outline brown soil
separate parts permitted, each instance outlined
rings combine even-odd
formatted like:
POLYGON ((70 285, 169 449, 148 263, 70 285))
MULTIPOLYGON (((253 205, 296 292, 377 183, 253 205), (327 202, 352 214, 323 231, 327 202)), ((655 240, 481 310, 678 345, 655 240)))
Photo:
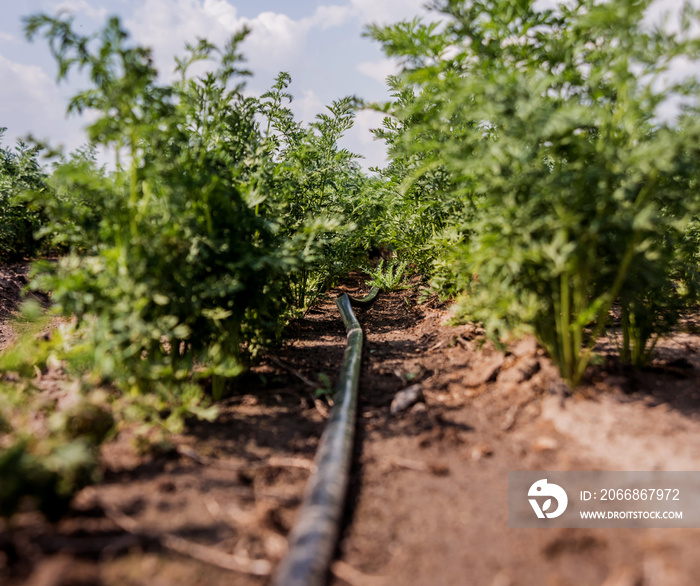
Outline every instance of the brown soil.
POLYGON ((29 265, 26 261, 4 265, 0 264, 0 352, 13 342, 16 336, 11 324, 11 318, 17 314, 21 301, 27 297, 33 298, 41 304, 47 306, 49 299, 47 295, 41 292, 29 291, 25 293, 25 289, 29 282, 29 265))
POLYGON ((15 338, 15 334, 9 322, 9 318, 16 312, 22 297, 22 289, 28 282, 28 265, 25 263, 16 263, 8 265, 0 266, 0 351, 7 347, 15 338))
MULTIPOLYGON (((700 568, 700 530, 615 530, 509 529, 507 522, 507 472, 513 470, 695 470, 700 460, 700 397, 697 322, 688 320, 677 334, 660 344, 653 366, 642 372, 627 371, 608 359, 572 397, 565 389, 555 369, 532 339, 521 340, 502 353, 485 340, 475 325, 449 326, 447 308, 436 303, 418 304, 414 291, 382 295, 372 308, 356 311, 366 333, 357 442, 346 520, 330 584, 436 585, 667 586, 696 584, 700 568), (390 404, 398 391, 419 384, 423 401, 392 416, 390 404)), ((104 482, 79 493, 67 518, 52 526, 31 512, 15 517, 12 528, 0 525, 0 582, 12 586, 236 584, 247 585, 269 584, 270 578, 219 568, 216 564, 252 571, 273 568, 285 551, 285 536, 293 523, 328 411, 323 374, 334 380, 346 342, 343 326, 333 301, 327 300, 289 328, 288 340, 235 385, 216 423, 191 421, 185 432, 171 439, 171 447, 142 456, 134 449, 133 430, 125 430, 103 448, 104 482), (193 559, 209 556, 211 564, 193 559)))

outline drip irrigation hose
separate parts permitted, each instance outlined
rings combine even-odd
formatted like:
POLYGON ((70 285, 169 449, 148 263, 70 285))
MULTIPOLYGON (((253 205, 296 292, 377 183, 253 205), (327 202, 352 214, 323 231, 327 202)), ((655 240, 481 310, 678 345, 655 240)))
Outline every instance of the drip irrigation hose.
POLYGON ((350 302, 353 306, 360 307, 368 307, 372 305, 376 299, 381 289, 377 287, 373 287, 367 295, 363 298, 359 298, 349 297, 350 302))
POLYGON ((352 299, 346 293, 336 300, 347 331, 347 344, 333 399, 334 403, 329 420, 321 437, 315 460, 316 471, 310 478, 297 520, 289 536, 289 550, 279 567, 273 582, 273 586, 322 586, 325 582, 338 537, 348 484, 354 437, 363 335, 360 325, 352 310, 350 303, 368 307, 376 298, 379 290, 375 287, 364 299, 352 299))

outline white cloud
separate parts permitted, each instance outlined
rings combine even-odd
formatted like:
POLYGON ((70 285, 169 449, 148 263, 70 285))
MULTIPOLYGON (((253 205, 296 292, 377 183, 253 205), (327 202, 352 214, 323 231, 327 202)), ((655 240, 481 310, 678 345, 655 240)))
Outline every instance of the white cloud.
POLYGON ((65 114, 67 89, 58 88, 53 80, 39 66, 19 64, 0 55, 0 126, 7 126, 8 130, 3 146, 13 146, 17 138, 30 133, 41 139, 53 137, 54 145, 57 137, 71 151, 87 141, 81 129, 82 122, 78 117, 67 120, 65 114))
POLYGON ((385 83, 386 79, 389 75, 396 75, 400 70, 400 65, 394 60, 389 58, 378 61, 361 62, 355 68, 361 73, 383 84, 385 83))
POLYGON ((363 145, 369 145, 376 144, 377 142, 369 130, 381 127, 386 114, 368 109, 364 109, 357 112, 355 122, 355 127, 362 131, 362 135, 361 141, 363 145))
MULTIPOLYGON (((354 19, 364 23, 372 22, 389 23, 426 13, 421 8, 425 0, 350 0, 345 4, 335 4, 318 6, 312 15, 295 20, 286 14, 266 11, 252 18, 240 16, 235 7, 226 0, 145 0, 134 12, 127 24, 138 42, 154 48, 156 62, 162 72, 172 71, 172 56, 181 54, 185 42, 202 36, 217 44, 221 44, 232 34, 246 25, 252 31, 242 46, 250 67, 255 72, 269 73, 287 69, 302 57, 307 36, 311 30, 338 27, 354 19)), ((78 3, 86 0, 65 0, 66 3, 78 3)))
POLYGON ((229 31, 234 31, 240 26, 236 8, 224 0, 204 0, 202 8, 205 14, 214 19, 221 24, 223 28, 229 31))
POLYGON ((183 54, 185 43, 194 43, 197 38, 205 38, 216 44, 223 44, 230 35, 241 26, 234 7, 222 0, 189 0, 147 0, 135 9, 133 15, 124 22, 137 42, 153 49, 156 66, 168 81, 174 70, 174 56, 183 54))
POLYGON ((56 12, 70 12, 70 13, 83 15, 92 20, 97 21, 103 21, 106 17, 108 13, 105 7, 96 8, 92 6, 85 0, 63 0, 53 5, 53 10, 56 12))
POLYGON ((410 19, 418 15, 423 16, 429 14, 425 8, 426 0, 351 0, 351 4, 354 10, 363 24, 391 24, 406 19, 410 19))
POLYGON ((0 42, 7 42, 15 40, 15 37, 11 34, 3 32, 0 32, 0 42))
POLYGON ((25 101, 49 102, 56 89, 54 82, 48 76, 41 67, 33 65, 25 65, 14 62, 0 55, 0 111, 8 110, 8 103, 13 103, 13 108, 25 101))
POLYGON ((306 19, 311 27, 319 27, 325 29, 342 25, 350 19, 353 15, 353 11, 351 6, 344 6, 333 5, 329 6, 319 6, 311 18, 306 19))
POLYGON ((225 0, 145 0, 126 23, 138 42, 153 48, 157 65, 161 72, 173 71, 173 56, 182 54, 185 42, 193 42, 197 37, 204 38, 220 46, 235 32, 246 26, 252 30, 241 48, 248 61, 248 65, 254 72, 275 72, 288 68, 295 60, 300 59, 308 32, 314 27, 325 28, 340 25, 350 17, 349 8, 340 6, 321 6, 309 17, 295 20, 284 14, 272 12, 262 12, 253 18, 248 18, 238 15, 237 10, 225 0))
POLYGON ((252 19, 241 19, 253 31, 245 45, 252 48, 251 60, 257 60, 258 54, 266 60, 273 59, 278 60, 282 58, 287 60, 301 48, 309 28, 308 22, 302 21, 295 21, 286 15, 270 12, 264 12, 252 19))
POLYGON ((291 108, 296 117, 307 124, 314 121, 317 115, 325 111, 325 105, 315 93, 311 90, 304 90, 300 98, 294 100, 291 105, 291 108))
POLYGON ((371 110, 362 110, 356 113, 355 123, 353 127, 340 142, 342 146, 353 152, 363 155, 364 159, 361 160, 362 166, 366 168, 375 167, 382 167, 386 165, 387 159, 387 152, 385 143, 374 138, 370 131, 372 129, 381 127, 384 116, 384 114, 371 110))

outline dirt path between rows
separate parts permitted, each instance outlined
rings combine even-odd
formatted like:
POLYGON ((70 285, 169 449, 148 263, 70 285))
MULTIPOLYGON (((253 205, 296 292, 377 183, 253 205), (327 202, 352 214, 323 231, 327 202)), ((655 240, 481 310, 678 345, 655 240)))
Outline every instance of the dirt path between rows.
POLYGON ((509 529, 507 519, 507 473, 516 470, 697 470, 700 456, 698 336, 683 332, 661 346, 653 369, 640 373, 613 373, 600 369, 591 382, 572 397, 565 393, 557 372, 531 339, 520 341, 505 355, 484 342, 474 326, 446 327, 444 310, 419 308, 410 313, 398 301, 385 298, 366 327, 369 353, 363 380, 362 441, 351 520, 341 544, 341 560, 363 573, 388 576, 388 584, 444 585, 471 584, 490 586, 527 585, 600 585, 611 586, 696 584, 700 563, 695 551, 700 543, 700 530, 622 529, 509 529), (426 402, 396 417, 388 413, 389 401, 398 387, 418 381, 426 402))
POLYGON ((7 265, 0 264, 0 352, 14 341, 16 335, 11 325, 11 318, 17 311, 23 295, 22 291, 24 286, 28 283, 29 264, 25 263, 14 263, 7 265))
MULTIPOLYGON (((668 586, 696 584, 700 569, 700 530, 509 529, 507 522, 507 472, 514 470, 689 470, 700 469, 700 364, 697 323, 689 319, 671 340, 661 344, 653 367, 637 374, 615 366, 599 367, 587 385, 572 396, 566 393, 555 369, 531 339, 522 340, 504 353, 494 348, 475 325, 449 326, 447 308, 435 302, 419 305, 415 291, 382 295, 372 308, 356 311, 366 334, 357 443, 347 514, 331 585, 425 585, 668 586), (390 407, 396 393, 416 384, 422 400, 393 415, 390 407)), ((133 430, 125 429, 103 449, 104 482, 80 492, 67 519, 51 526, 32 512, 19 514, 11 527, 0 525, 0 582, 11 586, 126 585, 267 585, 271 579, 245 572, 273 569, 285 551, 285 538, 294 520, 328 410, 325 376, 335 379, 345 344, 344 328, 331 298, 289 327, 288 340, 235 384, 216 423, 193 421, 163 449, 143 454, 134 449, 133 430), (199 545, 221 565, 235 563, 244 572, 232 572, 192 558, 200 555, 199 545)), ((355 282, 330 293, 333 298, 341 289, 361 293, 355 282)))

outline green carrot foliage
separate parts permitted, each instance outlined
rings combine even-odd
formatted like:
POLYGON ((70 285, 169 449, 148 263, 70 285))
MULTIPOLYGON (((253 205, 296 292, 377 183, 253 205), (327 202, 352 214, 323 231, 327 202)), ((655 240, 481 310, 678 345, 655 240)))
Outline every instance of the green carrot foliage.
MULTIPOLYGON (((675 322, 680 311, 694 301, 697 284, 697 241, 687 239, 687 225, 698 213, 697 172, 697 105, 689 106, 675 125, 658 119, 659 107, 672 96, 696 96, 699 83, 692 78, 661 89, 659 81, 676 58, 698 60, 700 45, 689 34, 674 35, 643 23, 647 0, 579 1, 540 11, 530 0, 439 0, 431 5, 444 16, 444 26, 413 21, 369 30, 383 45, 388 55, 402 58, 406 70, 393 84, 398 98, 386 108, 396 118, 388 123, 395 168, 410 161, 411 169, 389 168, 390 173, 410 186, 424 204, 438 200, 437 210, 450 210, 457 200, 460 208, 446 220, 437 217, 431 224, 456 245, 452 263, 457 289, 468 291, 460 304, 465 317, 482 320, 495 337, 524 324, 532 328, 571 384, 579 383, 616 300, 620 302, 623 328, 622 358, 639 364, 649 359, 649 344, 675 322), (421 194, 421 181, 432 180, 436 173, 447 173, 447 181, 421 194)), ((696 11, 686 7, 682 21, 683 32, 699 20, 696 11)))

